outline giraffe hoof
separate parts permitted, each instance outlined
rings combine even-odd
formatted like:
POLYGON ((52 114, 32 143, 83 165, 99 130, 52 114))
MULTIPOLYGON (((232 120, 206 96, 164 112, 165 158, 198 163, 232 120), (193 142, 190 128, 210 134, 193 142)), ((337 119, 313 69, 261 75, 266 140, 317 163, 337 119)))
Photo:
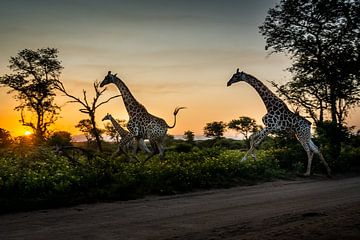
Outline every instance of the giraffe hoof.
POLYGON ((310 177, 310 173, 305 173, 301 175, 304 177, 310 177))

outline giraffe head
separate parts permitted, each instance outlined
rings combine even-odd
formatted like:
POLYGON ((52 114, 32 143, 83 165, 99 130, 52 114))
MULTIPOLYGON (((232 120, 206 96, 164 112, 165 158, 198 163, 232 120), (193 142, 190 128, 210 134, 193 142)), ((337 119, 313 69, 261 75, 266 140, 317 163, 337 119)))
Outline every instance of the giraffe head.
POLYGON ((107 120, 111 120, 111 114, 107 113, 102 120, 103 121, 107 120))
POLYGON ((108 84, 113 83, 114 83, 115 79, 117 78, 116 75, 118 74, 111 74, 111 71, 108 71, 108 73, 105 77, 103 81, 101 82, 100 87, 102 87, 108 84))
POLYGON ((242 81, 246 78, 247 74, 243 72, 244 71, 239 72, 239 68, 237 68, 237 70, 235 74, 233 74, 233 75, 229 81, 227 82, 227 86, 231 86, 232 84, 237 82, 242 81))

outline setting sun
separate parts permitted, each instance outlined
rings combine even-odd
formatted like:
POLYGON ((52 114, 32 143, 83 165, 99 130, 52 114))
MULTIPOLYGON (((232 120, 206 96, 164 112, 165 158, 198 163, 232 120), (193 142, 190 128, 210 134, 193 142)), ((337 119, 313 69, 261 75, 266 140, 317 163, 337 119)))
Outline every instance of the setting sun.
POLYGON ((25 130, 24 135, 28 136, 32 134, 32 132, 30 131, 26 131, 25 130))

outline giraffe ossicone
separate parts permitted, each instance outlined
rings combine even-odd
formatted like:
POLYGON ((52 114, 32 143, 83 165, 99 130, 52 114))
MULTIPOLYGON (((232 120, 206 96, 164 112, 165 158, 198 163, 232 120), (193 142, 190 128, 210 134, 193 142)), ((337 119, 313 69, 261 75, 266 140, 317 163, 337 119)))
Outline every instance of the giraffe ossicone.
POLYGON ((236 73, 231 78, 227 83, 227 87, 237 82, 243 81, 249 84, 257 91, 265 105, 268 112, 263 116, 262 120, 265 126, 261 131, 257 132, 250 136, 250 148, 243 158, 242 160, 246 160, 248 155, 253 153, 255 149, 267 135, 271 132, 289 131, 295 134, 296 137, 303 147, 307 154, 308 160, 307 169, 304 175, 309 176, 311 172, 311 166, 314 153, 318 155, 321 161, 324 165, 327 171, 328 176, 331 176, 331 171, 328 165, 318 147, 313 142, 311 139, 311 122, 297 114, 290 111, 286 104, 269 89, 259 80, 253 76, 237 69, 236 73))

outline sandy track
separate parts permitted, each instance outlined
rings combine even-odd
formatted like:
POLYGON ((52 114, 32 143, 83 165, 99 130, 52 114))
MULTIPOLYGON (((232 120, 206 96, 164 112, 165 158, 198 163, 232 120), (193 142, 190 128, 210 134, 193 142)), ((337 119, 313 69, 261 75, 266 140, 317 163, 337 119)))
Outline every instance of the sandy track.
POLYGON ((279 181, 246 187, 238 187, 224 190, 204 191, 188 194, 165 197, 149 197, 144 199, 124 202, 106 203, 87 205, 80 205, 76 207, 19 213, 0 216, 0 239, 129 239, 278 239, 360 239, 360 177, 330 179, 318 178, 290 181, 279 181))

